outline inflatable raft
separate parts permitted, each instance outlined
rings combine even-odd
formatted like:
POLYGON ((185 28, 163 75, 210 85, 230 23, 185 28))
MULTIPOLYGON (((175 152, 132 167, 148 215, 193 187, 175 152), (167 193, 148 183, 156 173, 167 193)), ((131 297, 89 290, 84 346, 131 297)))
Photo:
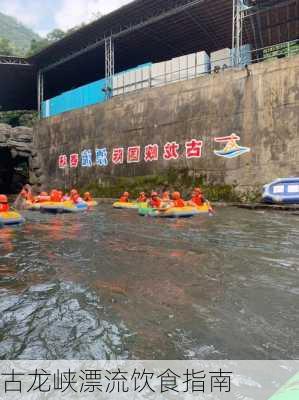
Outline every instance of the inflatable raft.
POLYGON ((27 201, 26 202, 26 209, 32 211, 39 211, 40 209, 40 207, 42 203, 34 203, 27 201))
POLYGON ((293 178, 286 178, 278 179, 274 181, 269 184, 264 186, 263 193, 262 197, 264 202, 270 203, 291 204, 299 204, 299 177, 295 177, 293 178))
POLYGON ((147 207, 140 207, 138 211, 139 215, 144 216, 156 217, 165 218, 184 218, 191 217, 197 214, 196 208, 194 207, 187 206, 183 207, 173 207, 166 209, 158 209, 147 207))
POLYGON ((88 209, 88 206, 86 202, 82 203, 74 204, 74 203, 70 201, 67 201, 63 202, 49 202, 41 203, 40 206, 40 211, 44 212, 53 213, 76 213, 84 211, 88 209))
POLYGON ((196 215, 201 214, 209 214, 213 213, 213 209, 210 203, 209 202, 205 202, 202 206, 199 206, 195 207, 196 213, 196 215))
POLYGON ((139 215, 144 216, 156 217, 165 218, 186 218, 202 214, 209 214, 211 210, 211 206, 206 202, 203 206, 197 207, 192 206, 178 207, 173 207, 166 209, 156 209, 145 206, 139 207, 138 211, 139 215))
POLYGON ((138 209, 138 203, 136 202, 116 202, 114 203, 113 204, 113 208, 120 209, 138 209))
POLYGON ((89 206, 87 207, 94 207, 98 205, 98 203, 94 200, 90 201, 88 201, 85 203, 89 206))
POLYGON ((15 225, 22 224, 25 220, 18 212, 12 211, 8 211, 6 212, 0 212, 0 226, 5 225, 15 225))

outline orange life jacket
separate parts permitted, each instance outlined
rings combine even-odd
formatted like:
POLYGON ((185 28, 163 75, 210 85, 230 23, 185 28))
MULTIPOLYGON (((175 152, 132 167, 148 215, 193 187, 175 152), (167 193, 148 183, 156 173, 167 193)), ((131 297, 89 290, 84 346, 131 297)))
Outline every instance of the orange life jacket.
POLYGON ((181 199, 176 199, 178 200, 174 200, 174 207, 184 207, 185 205, 184 201, 181 199))
POLYGON ((9 205, 6 203, 0 203, 0 212, 5 212, 9 211, 9 205))
POLYGON ((51 194, 50 199, 53 202, 61 202, 62 198, 60 194, 60 193, 55 192, 51 194))
POLYGON ((146 202, 147 199, 146 196, 142 196, 144 195, 140 196, 139 196, 137 200, 139 202, 146 202))
POLYGON ((128 197, 124 196, 121 196, 119 200, 119 202, 128 202, 129 201, 128 197))
POLYGON ((161 204, 161 200, 158 198, 151 198, 150 202, 150 206, 153 208, 160 208, 161 204))
POLYGON ((202 206, 204 202, 203 196, 201 195, 197 195, 193 196, 191 200, 192 200, 192 202, 198 206, 202 206))

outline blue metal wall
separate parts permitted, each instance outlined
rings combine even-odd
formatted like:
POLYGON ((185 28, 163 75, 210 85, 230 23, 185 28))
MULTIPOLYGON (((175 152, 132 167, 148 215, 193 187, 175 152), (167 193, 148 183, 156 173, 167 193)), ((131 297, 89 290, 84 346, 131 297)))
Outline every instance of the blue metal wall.
POLYGON ((103 79, 80 87, 63 93, 51 99, 44 101, 42 105, 42 117, 48 117, 60 114, 64 112, 73 110, 89 106, 95 104, 100 103, 105 101, 105 93, 103 90, 105 87, 105 79, 103 79))
MULTIPOLYGON (((58 115, 64 112, 86 107, 95 104, 101 103, 105 101, 105 93, 103 90, 105 87, 106 78, 98 81, 77 88, 63 93, 42 103, 42 117, 45 118, 53 116, 58 115)), ((139 69, 152 64, 148 63, 136 67, 129 70, 139 69)))

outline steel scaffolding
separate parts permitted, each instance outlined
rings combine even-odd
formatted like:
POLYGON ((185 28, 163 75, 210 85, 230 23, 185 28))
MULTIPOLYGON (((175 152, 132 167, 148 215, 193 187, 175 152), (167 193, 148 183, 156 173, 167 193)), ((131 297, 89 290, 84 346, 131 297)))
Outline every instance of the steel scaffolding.
POLYGON ((232 66, 237 67, 241 64, 241 49, 243 42, 243 30, 244 10, 245 6, 244 5, 243 0, 233 0, 233 9, 232 32, 232 66))
POLYGON ((114 65, 114 41, 111 35, 110 37, 106 38, 105 41, 105 76, 106 80, 105 87, 105 91, 106 99, 108 99, 112 97, 113 87, 114 65))

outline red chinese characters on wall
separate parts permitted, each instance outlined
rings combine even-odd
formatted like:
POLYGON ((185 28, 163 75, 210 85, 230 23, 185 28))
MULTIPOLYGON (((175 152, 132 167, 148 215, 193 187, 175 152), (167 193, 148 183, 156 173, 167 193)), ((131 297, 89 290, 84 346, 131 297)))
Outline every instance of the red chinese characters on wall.
POLYGON ((178 143, 174 141, 175 142, 167 142, 164 146, 164 148, 163 159, 167 161, 170 160, 174 159, 175 160, 179 158, 179 152, 178 154, 179 147, 180 147, 178 143))
POLYGON ((191 139, 193 140, 187 141, 186 140, 185 145, 186 157, 187 159, 196 158, 201 158, 202 154, 203 141, 201 140, 191 139))
POLYGON ((59 156, 58 160, 58 164, 59 168, 63 169, 67 167, 68 165, 68 160, 67 155, 63 154, 59 156))
POLYGON ((127 152, 127 163, 139 163, 140 161, 140 155, 141 151, 140 146, 131 146, 133 147, 128 147, 127 152))
POLYGON ((159 148, 158 144, 150 144, 146 146, 145 145, 144 154, 144 161, 147 162, 157 161, 159 157, 159 148))
MULTIPOLYGON (((161 152, 164 161, 168 161, 173 160, 201 158, 203 153, 204 140, 193 138, 184 142, 185 147, 184 151, 180 149, 180 144, 175 141, 170 141, 161 146, 157 144, 148 144, 143 147, 138 145, 130 146, 126 148, 122 147, 118 147, 111 149, 111 158, 109 155, 109 149, 105 147, 96 148, 94 152, 96 157, 95 166, 108 166, 110 161, 115 165, 127 163, 127 164, 144 162, 147 163, 159 160, 160 152, 160 147, 162 147, 161 152)), ((58 165, 60 169, 64 169, 68 167, 72 168, 76 168, 80 165, 84 167, 93 167, 93 149, 86 149, 79 153, 73 153, 69 155, 63 154, 59 155, 58 160, 58 165)), ((239 136, 234 133, 228 136, 218 137, 212 139, 216 142, 221 142, 226 143, 225 148, 221 150, 214 150, 215 155, 227 158, 233 158, 250 151, 250 148, 238 145, 237 141, 241 140, 239 136)))
POLYGON ((123 164, 124 160, 124 148, 114 148, 112 152, 112 163, 116 165, 121 164, 123 164))
POLYGON ((71 153, 69 160, 71 169, 72 168, 77 168, 79 163, 79 155, 78 153, 74 153, 72 155, 71 153))

